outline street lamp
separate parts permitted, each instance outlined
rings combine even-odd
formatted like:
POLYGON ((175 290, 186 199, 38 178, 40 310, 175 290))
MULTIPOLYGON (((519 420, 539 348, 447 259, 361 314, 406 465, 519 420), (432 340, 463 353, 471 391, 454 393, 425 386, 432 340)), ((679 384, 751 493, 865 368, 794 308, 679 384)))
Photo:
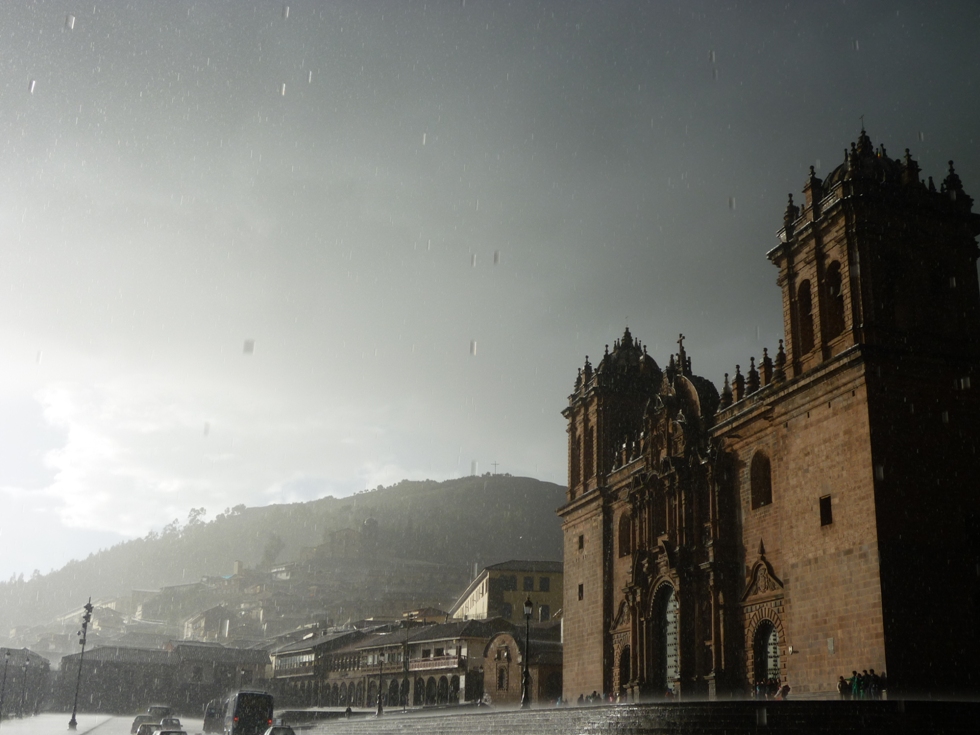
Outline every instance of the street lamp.
POLYGON ((522 676, 522 687, 521 708, 524 709, 530 708, 531 701, 530 686, 530 676, 528 667, 529 659, 529 633, 530 621, 533 609, 533 603, 528 595, 524 605, 524 613, 526 621, 526 633, 524 654, 522 658, 523 667, 522 676))
POLYGON ((382 678, 383 674, 384 654, 383 651, 379 654, 379 661, 380 665, 379 674, 378 691, 376 716, 383 716, 383 703, 382 699, 383 687, 383 680, 382 678))
POLYGON ((18 717, 23 718, 28 673, 30 662, 28 655, 28 650, 24 648, 25 659, 23 666, 23 673, 22 692, 18 717))
POLYGON ((4 665, 2 681, 2 685, 0 685, 0 723, 2 723, 4 698, 5 696, 5 689, 7 673, 7 669, 10 657, 10 652, 8 648, 4 654, 4 665))
POLYGON ((90 597, 84 608, 85 611, 82 617, 82 629, 79 633, 80 638, 81 652, 75 690, 72 714, 68 727, 71 732, 77 729, 77 722, 76 718, 77 706, 85 647, 86 642, 87 628, 92 616, 93 607, 90 597))

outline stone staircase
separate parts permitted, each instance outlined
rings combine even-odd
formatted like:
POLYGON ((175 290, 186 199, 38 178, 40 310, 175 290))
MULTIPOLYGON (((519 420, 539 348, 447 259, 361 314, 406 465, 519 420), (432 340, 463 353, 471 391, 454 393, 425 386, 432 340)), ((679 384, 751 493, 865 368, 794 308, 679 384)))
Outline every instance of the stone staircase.
POLYGON ((822 701, 776 702, 739 701, 625 705, 519 710, 472 709, 387 713, 381 718, 363 715, 315 724, 305 731, 311 735, 369 734, 409 735, 458 735, 462 733, 477 733, 489 735, 590 735, 594 734, 647 735, 825 735, 972 735, 980 730, 980 703, 925 701, 822 701))

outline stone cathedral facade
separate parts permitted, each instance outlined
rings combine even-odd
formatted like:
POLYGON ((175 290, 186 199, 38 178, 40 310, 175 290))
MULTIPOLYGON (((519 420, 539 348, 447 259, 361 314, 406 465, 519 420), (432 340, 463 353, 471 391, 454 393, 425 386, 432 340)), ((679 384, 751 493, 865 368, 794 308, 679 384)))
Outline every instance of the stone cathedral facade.
POLYGON ((722 697, 744 694, 758 679, 776 677, 799 693, 834 693, 838 676, 869 669, 887 673, 890 693, 976 693, 980 687, 980 297, 977 272, 979 218, 952 165, 940 185, 921 174, 909 152, 894 160, 863 131, 840 165, 821 181, 811 167, 799 206, 790 198, 776 245, 768 254, 781 289, 785 340, 727 375, 721 391, 694 371, 684 338, 662 368, 628 330, 594 366, 586 358, 566 407, 569 476, 567 503, 558 510, 564 530, 564 697, 606 691, 629 701, 661 696, 722 697))

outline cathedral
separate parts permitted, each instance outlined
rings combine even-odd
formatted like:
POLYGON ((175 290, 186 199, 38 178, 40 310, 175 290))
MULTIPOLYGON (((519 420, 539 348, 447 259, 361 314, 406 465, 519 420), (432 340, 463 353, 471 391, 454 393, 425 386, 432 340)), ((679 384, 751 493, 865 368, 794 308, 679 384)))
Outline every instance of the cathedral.
POLYGON ((870 669, 886 673, 891 696, 980 694, 980 348, 980 293, 977 265, 980 219, 951 162, 943 181, 924 180, 909 151, 893 159, 863 131, 837 167, 821 180, 811 166, 799 205, 789 198, 776 245, 768 254, 781 289, 785 341, 737 366, 720 389, 695 373, 683 337, 663 368, 627 329, 594 367, 586 358, 563 414, 568 421, 568 502, 559 509, 564 535, 564 698, 594 691, 614 694, 622 702, 661 697, 708 698, 743 696, 761 679, 776 678, 796 694, 835 695, 839 676, 870 669))

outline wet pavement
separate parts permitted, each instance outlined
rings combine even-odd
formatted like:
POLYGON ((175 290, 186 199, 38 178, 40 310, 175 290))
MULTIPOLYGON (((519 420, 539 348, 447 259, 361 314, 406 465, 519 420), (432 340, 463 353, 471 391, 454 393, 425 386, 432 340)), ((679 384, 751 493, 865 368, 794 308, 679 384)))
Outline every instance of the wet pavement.
MULTIPOLYGON (((47 713, 31 717, 4 719, 0 725, 0 735, 51 735, 57 733, 68 733, 68 723, 71 717, 70 713, 47 713)), ((95 735, 128 735, 135 715, 116 716, 83 713, 76 715, 77 727, 76 734, 81 735, 88 733, 95 735)), ((180 719, 184 730, 190 735, 203 734, 202 719, 180 719)))

